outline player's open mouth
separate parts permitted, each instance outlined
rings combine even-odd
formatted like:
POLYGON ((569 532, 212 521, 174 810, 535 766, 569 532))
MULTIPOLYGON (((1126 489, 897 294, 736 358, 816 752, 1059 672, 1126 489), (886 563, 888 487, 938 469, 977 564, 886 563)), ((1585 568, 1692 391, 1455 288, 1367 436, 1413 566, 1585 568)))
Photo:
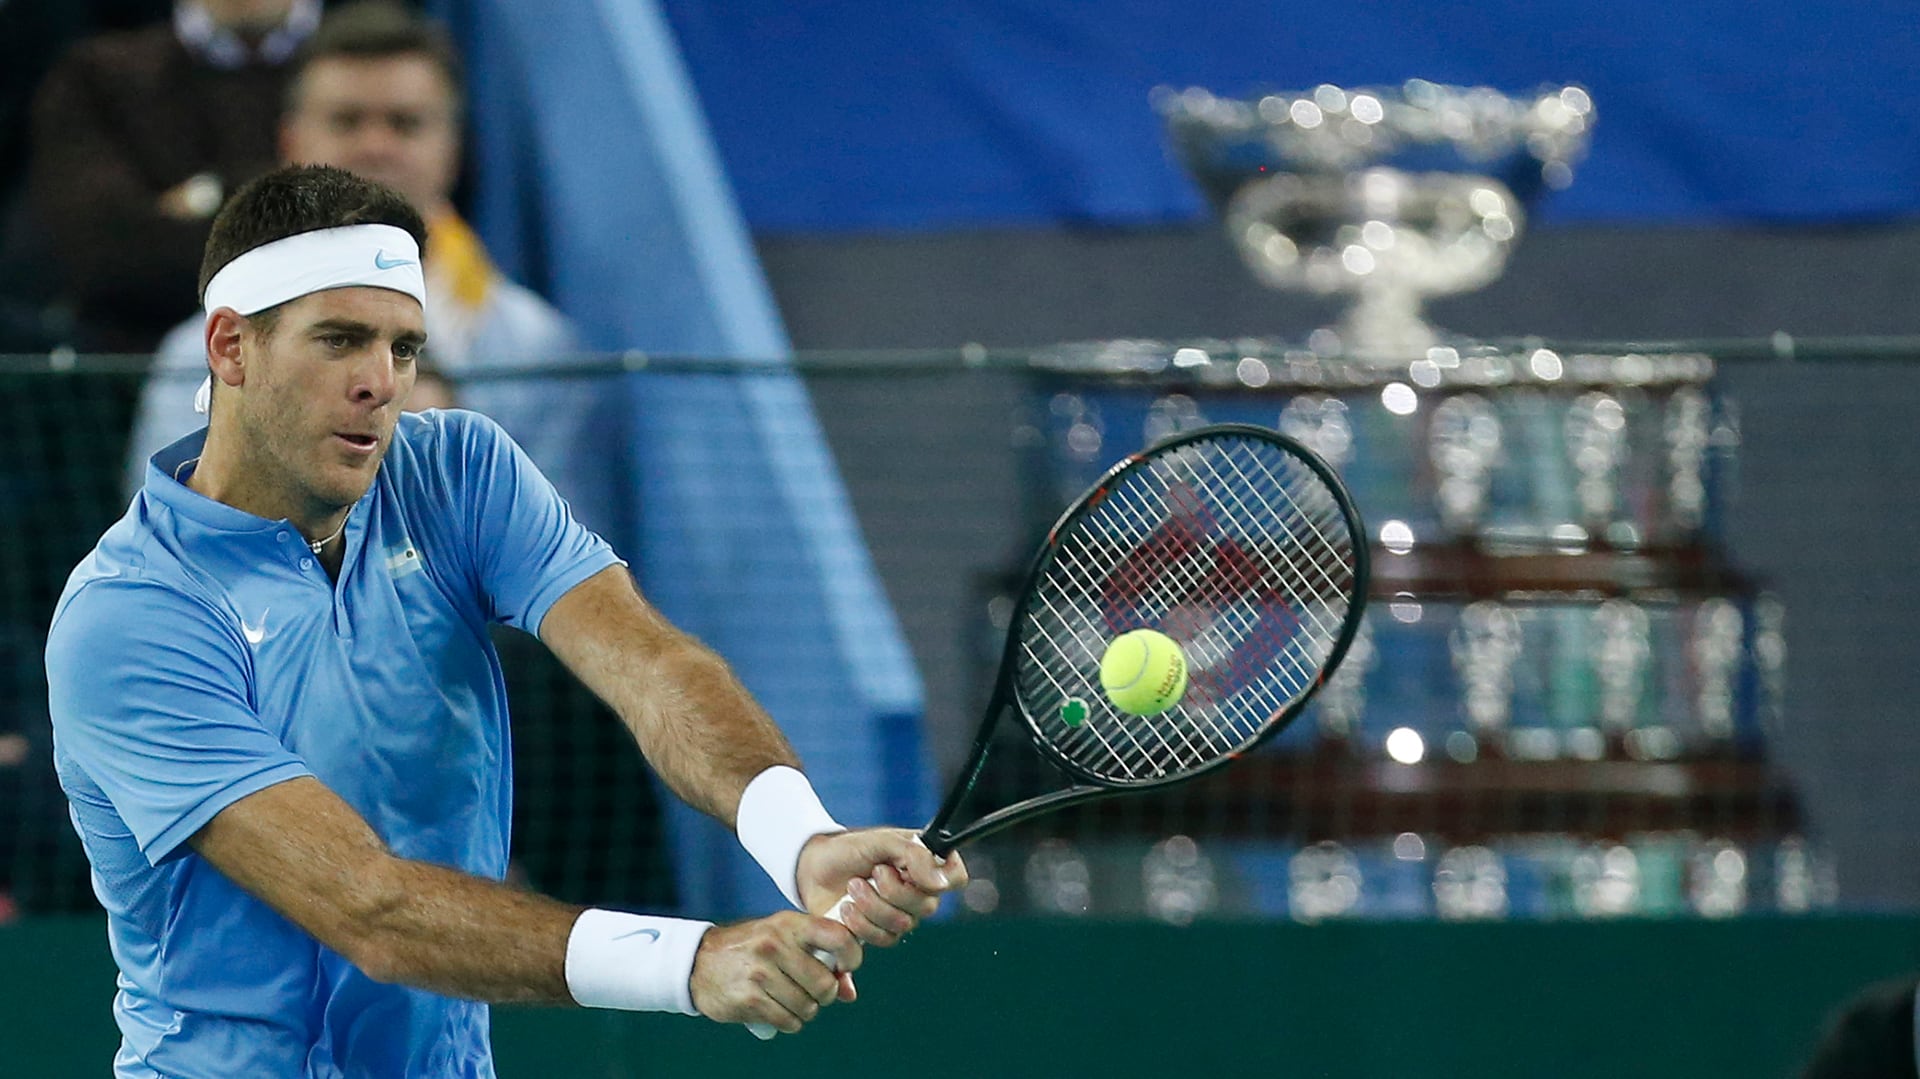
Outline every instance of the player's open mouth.
POLYGON ((336 432, 334 436, 345 443, 356 451, 363 453, 370 452, 379 445, 377 435, 353 434, 336 432))

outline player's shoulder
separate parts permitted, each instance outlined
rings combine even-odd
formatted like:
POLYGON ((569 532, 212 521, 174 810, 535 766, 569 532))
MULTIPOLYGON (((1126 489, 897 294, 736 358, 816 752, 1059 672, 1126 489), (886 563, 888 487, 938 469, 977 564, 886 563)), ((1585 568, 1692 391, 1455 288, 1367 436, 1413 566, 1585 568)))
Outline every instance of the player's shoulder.
POLYGON ((405 467, 443 470, 450 464, 487 450, 509 438, 495 421, 481 413, 459 408, 447 408, 401 413, 387 461, 405 467))
POLYGON ((176 605, 196 612, 216 605, 211 585, 202 572, 181 558, 176 547, 162 536, 168 531, 167 512, 144 491, 136 495, 125 514, 110 527, 71 572, 54 611, 57 624, 77 605, 84 612, 114 609, 116 603, 139 608, 176 605))
POLYGON ((183 567, 169 568, 164 558, 155 557, 151 544, 138 559, 126 557, 126 548, 103 540, 73 571, 56 606, 46 642, 49 662, 64 653, 82 664, 117 652, 116 643, 134 638, 182 640, 182 634, 198 637, 227 622, 221 603, 196 576, 183 567))
POLYGON ((436 503, 459 497, 476 479, 493 471, 502 455, 511 452, 512 440, 495 421, 481 413, 455 408, 402 413, 382 469, 386 481, 403 502, 426 499, 436 503))

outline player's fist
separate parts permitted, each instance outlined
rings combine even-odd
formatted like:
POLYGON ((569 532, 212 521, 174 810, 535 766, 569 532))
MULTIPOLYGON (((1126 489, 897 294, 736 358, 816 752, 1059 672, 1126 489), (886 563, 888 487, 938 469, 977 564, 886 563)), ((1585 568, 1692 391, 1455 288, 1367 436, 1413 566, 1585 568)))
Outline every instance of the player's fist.
POLYGON ((803 847, 798 864, 800 896, 810 912, 825 914, 842 904, 833 916, 845 923, 862 943, 890 947, 936 909, 942 895, 963 888, 968 881, 965 865, 956 852, 939 859, 909 829, 873 828, 816 836, 803 847))
POLYGON ((826 919, 789 911, 707 931, 696 954, 689 985, 693 1002, 699 1013, 721 1022, 760 1023, 793 1034, 836 999, 841 982, 834 972, 857 970, 863 957, 860 943, 846 927, 826 919))

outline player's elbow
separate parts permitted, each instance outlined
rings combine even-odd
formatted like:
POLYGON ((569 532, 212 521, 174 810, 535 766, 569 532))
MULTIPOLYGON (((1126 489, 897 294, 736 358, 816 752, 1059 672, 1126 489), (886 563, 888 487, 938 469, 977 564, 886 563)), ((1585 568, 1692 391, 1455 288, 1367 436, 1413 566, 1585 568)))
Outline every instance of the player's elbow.
POLYGON ((372 943, 356 948, 354 954, 346 956, 352 964, 372 981, 383 984, 408 984, 409 972, 398 948, 372 943))
POLYGON ((393 873, 376 870, 362 875, 340 906, 336 948, 348 961, 374 981, 387 984, 408 983, 411 974, 406 959, 409 950, 404 946, 409 892, 393 873))

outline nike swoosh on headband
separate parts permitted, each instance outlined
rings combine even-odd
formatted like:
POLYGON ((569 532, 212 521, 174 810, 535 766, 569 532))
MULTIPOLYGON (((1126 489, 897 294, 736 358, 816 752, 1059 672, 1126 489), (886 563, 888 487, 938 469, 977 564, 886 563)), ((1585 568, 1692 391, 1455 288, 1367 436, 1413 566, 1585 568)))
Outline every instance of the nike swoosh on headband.
POLYGON ((374 263, 377 269, 384 270, 415 264, 414 260, 402 258, 389 258, 383 250, 376 252, 374 263))

